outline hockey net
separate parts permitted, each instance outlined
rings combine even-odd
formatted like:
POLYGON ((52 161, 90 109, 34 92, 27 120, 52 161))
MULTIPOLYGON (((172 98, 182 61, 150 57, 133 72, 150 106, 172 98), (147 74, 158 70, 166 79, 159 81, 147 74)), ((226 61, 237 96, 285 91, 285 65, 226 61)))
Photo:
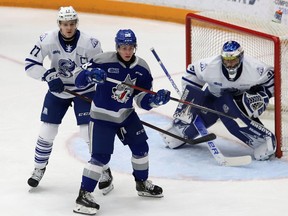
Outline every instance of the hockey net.
POLYGON ((279 158, 283 157, 288 158, 288 137, 287 133, 288 129, 288 59, 287 53, 288 47, 288 27, 271 21, 265 21, 252 17, 225 13, 213 12, 202 12, 198 14, 189 13, 186 17, 186 64, 215 55, 219 55, 222 47, 225 42, 229 40, 234 40, 240 43, 244 50, 244 53, 253 56, 267 64, 274 66, 275 74, 275 96, 270 99, 270 104, 267 111, 263 114, 262 118, 268 117, 273 120, 274 126, 273 126, 277 141, 277 147, 276 156, 279 158))

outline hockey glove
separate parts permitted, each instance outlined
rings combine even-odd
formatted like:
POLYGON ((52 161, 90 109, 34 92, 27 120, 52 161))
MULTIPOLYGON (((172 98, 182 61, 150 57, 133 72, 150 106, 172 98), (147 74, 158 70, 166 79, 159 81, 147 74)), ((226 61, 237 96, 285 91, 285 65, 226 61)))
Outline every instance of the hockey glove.
POLYGON ((267 94, 263 91, 261 91, 257 93, 252 93, 244 92, 242 98, 242 102, 245 109, 249 117, 252 117, 257 118, 265 111, 267 107, 269 102, 269 98, 267 94))
POLYGON ((64 85, 62 81, 59 77, 59 73, 57 72, 56 72, 55 68, 54 68, 47 70, 44 74, 42 80, 47 82, 49 87, 49 90, 52 92, 60 93, 64 91, 64 85))
POLYGON ((264 87, 261 85, 254 85, 256 86, 252 86, 247 92, 250 94, 255 94, 261 91, 266 92, 264 87))
POLYGON ((166 104, 170 99, 170 91, 162 89, 158 91, 155 95, 151 95, 150 100, 149 98, 150 106, 153 107, 158 107, 158 106, 166 104))
POLYGON ((86 79, 89 84, 93 84, 95 83, 100 84, 104 84, 105 80, 106 82, 107 75, 105 71, 100 68, 93 68, 89 70, 85 70, 86 79))

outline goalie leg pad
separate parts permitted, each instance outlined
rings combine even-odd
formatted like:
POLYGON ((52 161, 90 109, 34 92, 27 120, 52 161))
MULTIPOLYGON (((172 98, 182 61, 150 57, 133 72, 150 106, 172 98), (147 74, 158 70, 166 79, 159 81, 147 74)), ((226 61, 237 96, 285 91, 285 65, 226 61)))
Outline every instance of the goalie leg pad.
POLYGON ((246 115, 241 110, 231 96, 227 94, 221 97, 215 104, 216 110, 229 114, 229 115, 237 117, 241 121, 237 121, 224 117, 219 117, 229 132, 236 137, 246 144, 254 149, 254 156, 256 160, 265 160, 275 153, 276 149, 276 140, 275 135, 260 122, 261 121, 257 122, 251 119, 246 115))
POLYGON ((260 161, 267 160, 273 156, 276 150, 276 141, 274 137, 267 137, 266 142, 264 141, 265 142, 254 149, 254 155, 255 159, 260 161))
MULTIPOLYGON (((184 138, 193 139, 199 135, 198 131, 193 123, 194 119, 199 115, 203 120, 205 127, 209 127, 217 121, 218 117, 217 115, 205 112, 201 112, 200 110, 191 108, 188 104, 179 103, 174 113, 173 117, 175 118, 171 126, 167 129, 168 131, 184 138)), ((210 95, 207 95, 207 92, 202 91, 201 89, 194 86, 187 85, 182 95, 182 100, 189 101, 196 104, 211 108, 212 105, 210 95)), ((168 148, 174 149, 179 148, 185 144, 181 141, 165 134, 161 134, 165 143, 168 148)))
MULTIPOLYGON (((180 140, 165 134, 161 133, 160 134, 166 146, 171 149, 175 149, 179 148, 185 144, 185 143, 180 140)), ((181 135, 176 129, 172 123, 171 126, 169 128, 165 129, 169 132, 182 137, 182 133, 181 135)))
MULTIPOLYGON (((196 115, 199 115, 207 128, 214 124, 218 119, 218 115, 208 112, 202 111, 191 106, 186 104, 180 103, 179 102, 178 106, 173 115, 173 117, 187 123, 192 124, 193 120, 194 120, 196 115)), ((181 100, 188 101, 194 104, 200 105, 214 110, 214 106, 213 101, 217 98, 211 94, 208 90, 203 91, 199 88, 194 86, 191 86, 187 85, 182 95, 181 100)), ((192 137, 187 136, 190 138, 192 137)))

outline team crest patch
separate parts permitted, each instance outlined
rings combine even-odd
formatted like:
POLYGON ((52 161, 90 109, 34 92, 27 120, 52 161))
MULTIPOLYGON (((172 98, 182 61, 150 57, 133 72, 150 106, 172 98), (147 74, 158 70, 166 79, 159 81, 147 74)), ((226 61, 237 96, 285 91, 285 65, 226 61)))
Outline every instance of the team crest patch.
POLYGON ((195 68, 192 64, 190 67, 190 69, 191 73, 195 74, 195 68))
POLYGON ((72 77, 72 72, 75 68, 76 66, 75 62, 70 59, 60 59, 58 63, 59 67, 59 72, 60 76, 67 78, 72 77))
POLYGON ((99 43, 97 39, 93 38, 90 39, 90 40, 93 47, 94 49, 98 44, 99 43))
POLYGON ((257 71, 260 75, 261 77, 264 72, 264 68, 262 67, 257 67, 257 71))
POLYGON ((45 39, 48 34, 49 33, 45 33, 40 36, 40 40, 41 42, 45 39))
POLYGON ((200 66, 201 72, 204 71, 207 65, 206 63, 200 63, 200 66))
MULTIPOLYGON (((133 89, 130 87, 126 85, 122 84, 117 84, 117 86, 112 88, 112 91, 113 95, 111 97, 118 102, 122 103, 126 103, 130 98, 133 93, 133 89)), ((136 83, 136 79, 132 80, 131 79, 130 75, 128 74, 124 81, 126 83, 133 85, 136 83)))
POLYGON ((229 107, 225 104, 224 103, 223 108, 224 113, 228 113, 229 111, 229 107))

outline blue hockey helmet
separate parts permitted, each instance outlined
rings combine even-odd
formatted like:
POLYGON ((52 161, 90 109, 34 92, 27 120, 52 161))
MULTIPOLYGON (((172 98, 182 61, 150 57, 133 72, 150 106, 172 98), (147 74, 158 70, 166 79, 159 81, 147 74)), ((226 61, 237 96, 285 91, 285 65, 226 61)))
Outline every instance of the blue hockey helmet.
POLYGON ((235 78, 238 69, 241 65, 243 61, 243 57, 244 51, 240 44, 238 42, 234 41, 226 41, 228 42, 224 43, 221 53, 221 57, 223 66, 227 69, 229 76, 231 79, 235 78))
POLYGON ((135 47, 136 49, 137 45, 137 40, 134 32, 130 29, 120 29, 117 33, 115 38, 116 48, 117 48, 121 45, 131 45, 135 47))

